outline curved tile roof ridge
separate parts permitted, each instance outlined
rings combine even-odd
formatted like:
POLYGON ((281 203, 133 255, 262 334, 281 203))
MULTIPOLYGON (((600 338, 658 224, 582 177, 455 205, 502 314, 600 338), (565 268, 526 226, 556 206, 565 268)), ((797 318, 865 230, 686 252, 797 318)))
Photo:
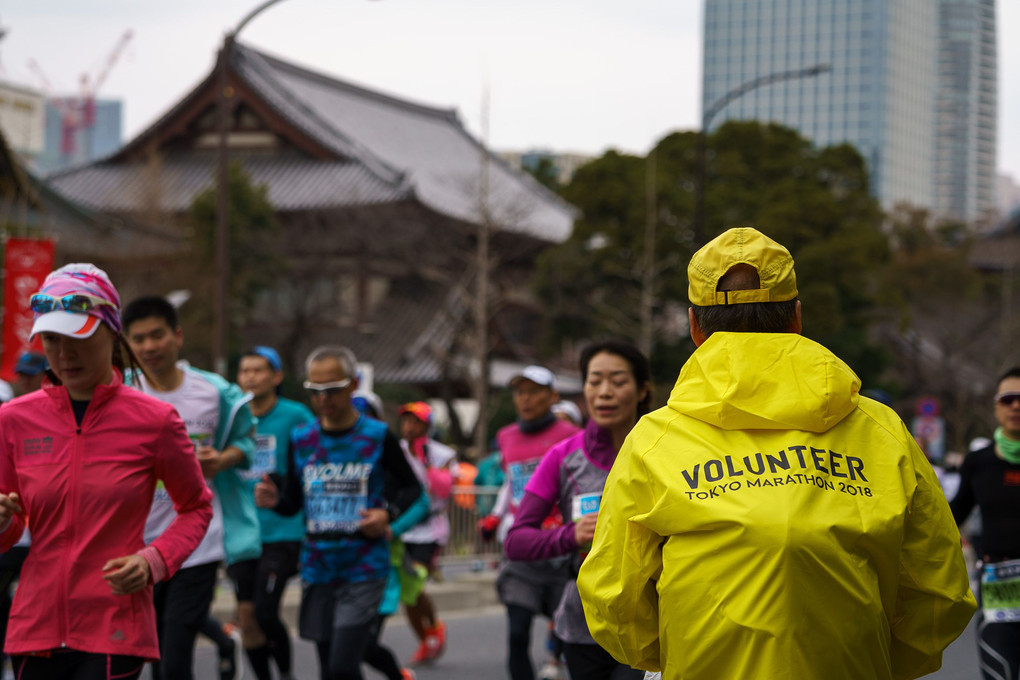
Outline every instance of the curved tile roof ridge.
MULTIPOLYGON (((139 147, 143 147, 147 141, 151 137, 189 105, 209 82, 216 78, 215 65, 213 70, 205 76, 179 100, 140 132, 106 157, 88 162, 73 169, 80 170, 104 162, 126 157, 139 147)), ((53 173, 48 177, 56 177, 59 173, 53 173)), ((67 174, 65 170, 59 174, 67 174)))
MULTIPOLYGON (((388 164, 374 155, 368 148, 344 134, 298 98, 273 76, 272 69, 280 67, 286 63, 236 42, 230 54, 238 74, 264 95, 277 111, 340 155, 363 164, 383 181, 397 185, 409 191, 413 190, 413 183, 406 173, 388 164)), ((295 73, 316 75, 292 65, 292 69, 295 73)))
MULTIPOLYGON (((381 182, 392 185, 394 189, 408 196, 415 194, 413 184, 406 174, 393 168, 374 157, 371 153, 348 140, 348 148, 338 144, 338 139, 347 139, 309 111, 304 116, 314 116, 318 123, 330 129, 331 137, 301 124, 306 121, 296 120, 276 102, 268 102, 296 125, 307 132, 315 139, 347 159, 361 164, 381 182)), ((133 151, 188 106, 191 102, 209 83, 217 78, 215 63, 213 69, 176 103, 132 139, 104 158, 87 162, 49 175, 46 179, 59 179, 126 156, 133 151)), ((270 88, 269 92, 258 83, 249 83, 263 93, 281 96, 280 89, 286 90, 268 73, 270 66, 259 70, 248 69, 258 75, 270 88)), ((231 52, 232 60, 237 67, 237 54, 242 53, 251 63, 254 54, 263 59, 279 61, 235 41, 231 52)), ((245 77, 239 70, 238 75, 245 77)))
MULTIPOLYGON (((361 86, 324 73, 303 67, 248 46, 235 43, 235 54, 238 47, 243 47, 246 53, 258 56, 271 68, 326 86, 414 113, 429 116, 450 124, 459 134, 480 151, 485 150, 492 162, 517 176, 529 190, 558 205, 575 218, 578 213, 577 209, 562 198, 542 185, 527 173, 516 173, 510 164, 486 147, 466 130, 456 108, 441 108, 410 101, 361 86)), ((360 146, 321 118, 315 111, 306 105, 300 104, 307 114, 318 119, 338 137, 351 145, 360 146)), ((297 98, 287 98, 288 103, 300 102, 297 98)), ((419 195, 422 200, 428 199, 419 195)))
POLYGON ((244 50, 258 55, 272 67, 337 89, 341 89, 354 94, 413 112, 438 118, 461 125, 459 114, 455 108, 441 108, 407 100, 343 80, 336 77, 306 68, 245 45, 244 50))

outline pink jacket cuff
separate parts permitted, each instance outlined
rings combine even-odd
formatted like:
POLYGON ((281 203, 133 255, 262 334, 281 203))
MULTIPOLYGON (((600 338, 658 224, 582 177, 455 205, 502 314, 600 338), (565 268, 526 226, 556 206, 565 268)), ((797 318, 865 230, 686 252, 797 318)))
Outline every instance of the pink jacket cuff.
POLYGON ((146 560, 150 570, 150 583, 154 584, 166 579, 168 575, 168 568, 162 556, 156 548, 152 546, 148 546, 137 553, 146 560))

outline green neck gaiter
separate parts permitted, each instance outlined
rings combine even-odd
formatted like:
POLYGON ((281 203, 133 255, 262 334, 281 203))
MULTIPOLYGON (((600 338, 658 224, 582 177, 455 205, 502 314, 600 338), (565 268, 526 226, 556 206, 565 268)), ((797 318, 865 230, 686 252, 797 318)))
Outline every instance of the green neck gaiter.
POLYGON ((1005 460, 1013 464, 1020 464, 1020 441, 1007 438, 1001 426, 994 431, 994 438, 998 451, 1005 460))

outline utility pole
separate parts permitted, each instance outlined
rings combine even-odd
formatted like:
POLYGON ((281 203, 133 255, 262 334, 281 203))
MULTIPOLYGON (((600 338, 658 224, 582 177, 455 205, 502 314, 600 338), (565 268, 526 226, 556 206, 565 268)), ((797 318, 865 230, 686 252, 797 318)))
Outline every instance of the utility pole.
POLYGON ((639 349, 647 356, 651 356, 654 335, 653 326, 653 311, 655 299, 654 289, 656 276, 655 250, 657 211, 656 180, 656 159, 654 146, 646 158, 646 216, 644 238, 642 282, 640 301, 640 328, 639 349))
POLYGON ((473 441, 479 457, 483 456, 488 443, 487 422, 489 370, 488 363, 488 306, 490 267, 491 208, 489 203, 490 197, 490 161, 488 149, 489 121, 489 91, 487 82, 484 89, 482 106, 480 158, 479 195, 480 220, 476 252, 476 263, 477 275, 475 305, 475 343, 474 362, 477 368, 475 376, 474 393, 478 411, 473 441))
POLYGON ((219 138, 217 160, 217 210, 215 251, 216 277, 214 313, 214 371, 224 377, 227 373, 227 348, 229 291, 230 281, 229 242, 228 130, 228 101, 232 94, 228 89, 228 64, 234 36, 228 33, 218 56, 217 67, 217 83, 218 95, 217 122, 219 138))
POLYGON ((230 268, 229 199, 228 173, 229 159, 229 114, 233 90, 229 84, 229 66, 232 50, 237 36, 245 26, 259 14, 281 0, 267 0, 246 15, 234 30, 226 35, 217 60, 217 115, 219 140, 217 158, 217 210, 215 250, 216 281, 214 303, 214 316, 213 368, 216 373, 227 376, 227 352, 229 328, 230 268))

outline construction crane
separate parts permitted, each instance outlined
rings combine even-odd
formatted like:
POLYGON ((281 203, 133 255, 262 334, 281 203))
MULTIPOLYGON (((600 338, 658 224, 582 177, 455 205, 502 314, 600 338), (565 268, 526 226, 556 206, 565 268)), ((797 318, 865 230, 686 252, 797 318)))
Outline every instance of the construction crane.
POLYGON ((91 82, 88 73, 81 75, 81 105, 82 115, 81 126, 86 129, 91 129, 95 122, 95 96, 107 78, 111 70, 116 63, 126 46, 130 41, 133 35, 132 30, 127 30, 121 37, 114 48, 108 56, 100 71, 91 82))
POLYGON ((99 72, 93 78, 86 73, 80 77, 80 92, 78 97, 55 97, 51 95, 51 83, 35 59, 29 61, 28 66, 41 82, 49 103, 57 110, 61 118, 61 139, 60 148, 61 156, 66 160, 74 159, 78 152, 79 130, 85 133, 84 140, 87 154, 91 156, 92 136, 96 114, 96 95, 133 36, 133 32, 127 29, 103 63, 99 72))

